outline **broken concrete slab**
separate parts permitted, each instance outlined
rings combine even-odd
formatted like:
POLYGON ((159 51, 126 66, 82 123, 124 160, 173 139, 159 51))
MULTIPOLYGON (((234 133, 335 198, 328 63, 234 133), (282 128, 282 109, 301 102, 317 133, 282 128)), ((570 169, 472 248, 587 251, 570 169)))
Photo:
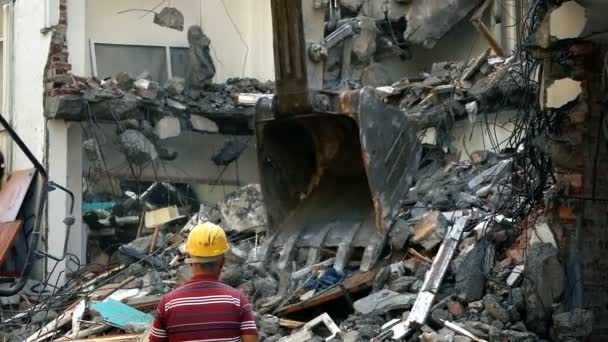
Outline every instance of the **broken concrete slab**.
POLYGON ((521 342, 536 342, 540 340, 535 334, 527 332, 523 332, 511 330, 506 330, 497 330, 494 334, 490 336, 490 340, 497 341, 521 342))
POLYGON ((188 30, 188 35, 187 35, 190 48, 189 53, 188 72, 187 74, 186 87, 190 89, 201 89, 206 85, 210 83, 215 75, 216 71, 214 63, 210 53, 210 46, 211 42, 207 35, 203 31, 201 27, 197 25, 192 25, 188 30))
POLYGON ((184 92, 185 88, 185 79, 180 77, 172 77, 165 83, 164 88, 167 92, 168 94, 173 96, 180 95, 184 92))
POLYGON ((406 244, 413 234, 413 223, 402 219, 398 219, 395 223, 391 230, 390 235, 390 242, 393 249, 398 250, 403 250, 406 246, 406 244))
POLYGON ((190 121, 192 125, 193 130, 201 132, 214 133, 218 133, 219 129, 218 125, 213 121, 203 116, 197 115, 190 115, 190 121))
POLYGON ((538 243, 529 247, 525 265, 525 275, 522 285, 526 302, 526 326, 532 331, 539 334, 546 334, 554 305, 560 303, 564 294, 565 288, 565 275, 558 255, 558 251, 553 245, 546 243, 538 243))
POLYGON ((259 325, 260 331, 269 336, 277 335, 281 329, 278 317, 271 315, 263 315, 259 320, 259 325))
POLYGON ((362 5, 364 0, 340 0, 340 5, 346 8, 352 12, 354 13, 358 13, 362 5))
POLYGON ((566 312, 553 315, 553 334, 555 341, 582 341, 592 334, 594 318, 592 311, 578 308, 570 312, 566 312))
POLYGON ((120 134, 119 139, 126 154, 131 160, 137 164, 139 164, 157 159, 159 155, 155 146, 144 134, 137 130, 129 129, 120 134))
POLYGON ((173 29, 180 31, 183 31, 184 27, 184 17, 182 13, 176 8, 170 7, 164 7, 159 13, 155 13, 154 19, 154 23, 160 26, 173 29))
POLYGON ((447 219, 438 211, 433 211, 424 215, 422 219, 414 226, 414 235, 412 238, 412 242, 420 245, 427 250, 431 250, 440 244, 445 236, 448 225, 447 219))
POLYGON ((224 200, 217 204, 221 214, 224 229, 241 232, 247 230, 254 230, 259 231, 267 228, 267 220, 265 207, 262 198, 261 188, 259 184, 251 184, 241 188, 234 192, 226 196, 224 200))
POLYGON ((411 308, 416 299, 416 294, 402 294, 386 289, 374 293, 364 298, 357 300, 353 305, 356 312, 365 315, 373 313, 385 313, 394 310, 405 310, 411 308))
POLYGON ((289 336, 284 337, 279 340, 281 342, 300 342, 311 341, 316 338, 322 341, 330 341, 334 340, 337 336, 341 334, 341 330, 335 323, 331 317, 326 313, 323 314, 308 322, 297 332, 289 336), (323 323, 324 327, 329 331, 331 335, 323 339, 320 339, 314 335, 313 330, 315 328, 323 323))
POLYGON ((483 297, 486 280, 484 270, 485 242, 479 241, 470 252, 463 256, 459 256, 461 260, 456 271, 456 276, 455 293, 458 298, 465 302, 477 301, 483 297))
POLYGON ((156 124, 155 128, 155 132, 160 139, 166 139, 176 137, 181 134, 181 126, 179 118, 169 116, 165 116, 159 120, 156 124))
POLYGON ((373 19, 363 17, 358 19, 359 32, 353 37, 352 46, 352 52, 360 62, 369 62, 376 52, 376 41, 378 30, 375 22, 373 19))
POLYGON ((491 294, 487 294, 483 299, 484 309, 487 311, 490 316, 499 321, 505 324, 510 322, 510 317, 508 312, 502 305, 499 297, 491 294))
POLYGON ((392 281, 389 286, 389 289, 396 292, 401 293, 408 292, 411 288, 414 283, 418 281, 419 281, 417 277, 413 276, 404 276, 392 281))
POLYGON ((451 29, 471 12, 481 2, 478 0, 432 0, 428 1, 414 1, 406 14, 407 28, 404 34, 404 39, 411 44, 420 45, 428 49, 432 48, 436 43, 440 39, 451 29))

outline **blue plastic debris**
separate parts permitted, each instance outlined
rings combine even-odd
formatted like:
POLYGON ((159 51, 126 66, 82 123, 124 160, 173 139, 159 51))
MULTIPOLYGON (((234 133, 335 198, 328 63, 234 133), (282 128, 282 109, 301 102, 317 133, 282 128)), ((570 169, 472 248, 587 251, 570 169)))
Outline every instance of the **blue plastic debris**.
POLYGON ((109 209, 115 206, 115 202, 87 202, 83 203, 83 210, 86 211, 94 210, 109 209))
POLYGON ((151 324, 154 318, 153 316, 142 312, 131 307, 121 302, 109 298, 101 302, 96 302, 92 305, 92 309, 100 314, 106 323, 120 328, 124 328, 129 323, 134 323, 151 324))
POLYGON ((308 290, 314 289, 320 291, 326 289, 342 282, 345 278, 345 274, 341 274, 336 271, 330 267, 325 272, 320 278, 311 281, 304 287, 308 290))

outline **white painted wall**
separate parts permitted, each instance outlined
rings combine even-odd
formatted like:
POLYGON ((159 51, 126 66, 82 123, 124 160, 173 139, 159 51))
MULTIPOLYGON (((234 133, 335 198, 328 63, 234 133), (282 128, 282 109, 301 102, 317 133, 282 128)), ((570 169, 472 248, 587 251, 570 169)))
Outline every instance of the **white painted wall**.
MULTIPOLYGON (((217 72, 214 82, 222 82, 231 77, 254 77, 263 80, 274 80, 274 71, 272 41, 272 24, 270 12, 270 0, 172 0, 170 5, 180 10, 185 16, 184 32, 161 27, 153 23, 153 13, 141 19, 144 12, 117 13, 121 11, 131 9, 151 9, 159 2, 147 0, 86 0, 87 22, 87 39, 105 43, 143 45, 165 45, 187 47, 187 28, 192 25, 201 25, 204 31, 211 39, 214 59, 217 72), (242 34, 242 41, 237 30, 242 34)), ((90 57, 87 57, 88 68, 86 74, 91 75, 90 57)))
MULTIPOLYGON (((43 0, 33 0, 29 1, 15 1, 14 34, 15 39, 13 65, 16 71, 13 86, 13 103, 12 122, 15 129, 25 141, 36 157, 42 161, 44 156, 45 140, 45 122, 43 114, 43 76, 48 54, 51 36, 40 32, 44 25, 45 19, 45 8, 43 0)), ((31 163, 27 159, 24 154, 19 151, 17 147, 13 144, 12 165, 14 170, 31 167, 31 163)))

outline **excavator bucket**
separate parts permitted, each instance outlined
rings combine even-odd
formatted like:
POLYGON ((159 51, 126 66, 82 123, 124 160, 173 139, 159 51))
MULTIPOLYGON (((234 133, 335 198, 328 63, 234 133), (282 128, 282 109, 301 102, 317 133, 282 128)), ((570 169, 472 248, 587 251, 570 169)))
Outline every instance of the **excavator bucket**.
POLYGON ((261 184, 269 219, 271 235, 269 250, 279 250, 279 268, 286 269, 295 260, 309 266, 331 257, 335 257, 334 268, 341 273, 350 261, 360 261, 360 270, 367 271, 375 264, 385 243, 387 234, 413 181, 418 165, 420 147, 417 141, 415 129, 400 111, 386 106, 374 89, 365 88, 361 90, 318 95, 325 105, 324 110, 316 110, 309 114, 287 115, 274 115, 271 110, 259 110, 264 104, 258 104, 256 127, 261 184))

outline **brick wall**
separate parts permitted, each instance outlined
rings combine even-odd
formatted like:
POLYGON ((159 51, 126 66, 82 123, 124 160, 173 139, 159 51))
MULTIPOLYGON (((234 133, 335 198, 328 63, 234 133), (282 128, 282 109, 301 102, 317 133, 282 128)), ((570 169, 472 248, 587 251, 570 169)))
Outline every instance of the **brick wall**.
POLYGON ((559 127, 554 139, 562 142, 565 147, 551 155, 555 168, 557 198, 550 200, 553 232, 561 238, 562 249, 561 254, 568 280, 564 301, 568 309, 582 307, 592 310, 595 316, 593 341, 604 341, 608 334, 608 260, 605 256, 608 246, 608 141, 602 128, 604 117, 606 96, 602 84, 603 57, 606 52, 604 48, 579 40, 555 46, 549 50, 545 67, 544 79, 546 83, 558 78, 568 77, 581 81, 582 93, 576 101, 556 110, 559 118, 559 127), (565 160, 573 161, 565 164, 565 160))
POLYGON ((69 74, 71 70, 71 66, 68 62, 67 29, 67 0, 60 0, 60 15, 58 25, 53 28, 47 64, 45 71, 45 96, 56 96, 61 95, 60 86, 69 82, 70 78, 69 74))

